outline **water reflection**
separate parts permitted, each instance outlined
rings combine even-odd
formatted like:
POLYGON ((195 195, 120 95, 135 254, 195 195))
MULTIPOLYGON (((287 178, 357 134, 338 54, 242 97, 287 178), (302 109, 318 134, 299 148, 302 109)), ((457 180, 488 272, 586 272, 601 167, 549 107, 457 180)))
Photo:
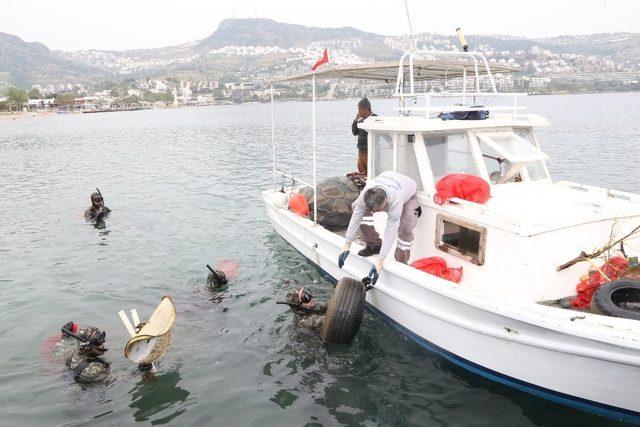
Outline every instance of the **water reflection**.
POLYGON ((185 405, 178 405, 187 401, 190 392, 178 386, 181 379, 178 369, 174 369, 165 373, 158 375, 147 374, 128 392, 132 397, 132 401, 128 406, 136 410, 133 415, 136 422, 145 421, 150 421, 152 425, 163 424, 167 423, 186 412, 185 405), (157 414, 159 417, 152 417, 157 414))

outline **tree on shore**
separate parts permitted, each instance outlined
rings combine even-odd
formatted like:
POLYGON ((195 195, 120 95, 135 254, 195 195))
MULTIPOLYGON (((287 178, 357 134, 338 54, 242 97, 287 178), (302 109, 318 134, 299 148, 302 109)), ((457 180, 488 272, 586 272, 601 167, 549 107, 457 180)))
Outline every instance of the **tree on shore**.
POLYGON ((167 92, 154 92, 146 91, 143 93, 143 97, 145 101, 153 103, 158 101, 165 102, 173 102, 173 95, 167 92))
POLYGON ((61 93, 55 95, 56 104, 61 107, 66 109, 68 107, 73 105, 75 97, 72 94, 68 93, 61 93))
POLYGON ((135 95, 130 96, 116 99, 112 102, 112 106, 114 106, 118 108, 129 107, 133 105, 139 105, 141 101, 141 98, 135 95))
POLYGON ((28 93, 28 98, 31 99, 39 99, 43 98, 43 97, 40 91, 36 88, 32 88, 28 93))
POLYGON ((28 99, 27 92, 14 87, 10 87, 4 91, 4 95, 6 98, 6 103, 9 107, 9 111, 21 111, 23 104, 27 103, 28 99))

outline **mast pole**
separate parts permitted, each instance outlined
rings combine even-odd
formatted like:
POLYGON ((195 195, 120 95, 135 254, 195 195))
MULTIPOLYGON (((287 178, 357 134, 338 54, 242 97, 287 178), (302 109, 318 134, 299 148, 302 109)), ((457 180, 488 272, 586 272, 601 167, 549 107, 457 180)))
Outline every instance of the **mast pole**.
POLYGON ((274 93, 273 82, 270 89, 271 111, 272 138, 272 148, 273 170, 273 185, 274 191, 276 188, 276 149, 275 126, 275 116, 274 112, 275 108, 274 103, 274 93))
POLYGON ((317 76, 313 75, 312 80, 312 150, 313 172, 313 195, 314 207, 313 211, 314 217, 314 224, 317 224, 317 172, 316 149, 316 77, 317 76))
POLYGON ((408 0, 404 0, 406 14, 410 32, 412 45, 412 51, 416 51, 417 50, 415 36, 412 28, 412 24, 411 22, 409 8, 408 4, 408 0))

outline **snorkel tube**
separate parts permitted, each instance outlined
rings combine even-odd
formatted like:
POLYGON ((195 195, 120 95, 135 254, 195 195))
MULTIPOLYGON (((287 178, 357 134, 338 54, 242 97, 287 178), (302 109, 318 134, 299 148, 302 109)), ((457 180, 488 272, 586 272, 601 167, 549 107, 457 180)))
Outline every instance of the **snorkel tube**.
MULTIPOLYGON (((287 301, 277 301, 276 304, 288 305, 291 309, 298 310, 302 310, 306 314, 314 314, 313 306, 316 304, 312 302, 313 296, 310 291, 303 288, 298 288, 295 292, 294 296, 297 296, 298 303, 287 301)), ((288 297, 292 294, 289 292, 288 297)))
POLYGON ((216 279, 219 285, 224 285, 229 282, 228 281, 226 277, 222 276, 216 271, 208 264, 206 266, 210 271, 212 274, 216 279))
MULTIPOLYGON (((78 335, 67 328, 67 324, 61 328, 61 332, 65 335, 71 336, 79 341, 84 343, 93 349, 103 352, 109 351, 108 349, 99 345, 96 345, 95 341, 87 339, 78 335)), ((103 346, 104 342, 105 333, 103 330, 100 335, 103 339, 103 346)))
POLYGON ((313 314, 313 312, 311 309, 300 304, 290 302, 286 301, 277 301, 276 304, 278 304, 287 305, 293 309, 298 309, 302 310, 307 314, 313 314))

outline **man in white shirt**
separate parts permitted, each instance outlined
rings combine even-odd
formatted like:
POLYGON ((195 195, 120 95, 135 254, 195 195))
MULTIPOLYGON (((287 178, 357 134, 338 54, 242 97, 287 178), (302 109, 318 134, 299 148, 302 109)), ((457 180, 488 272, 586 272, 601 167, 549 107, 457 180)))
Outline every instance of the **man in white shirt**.
POLYGON ((357 236, 358 227, 361 231, 367 247, 358 253, 362 256, 369 256, 379 252, 378 261, 373 265, 369 274, 374 285, 377 280, 378 276, 383 267, 384 260, 390 251, 393 241, 397 238, 397 245, 394 259, 405 264, 409 261, 411 244, 414 238, 413 231, 421 214, 421 210, 416 198, 416 182, 407 176, 387 170, 368 182, 365 188, 353 204, 353 212, 346 235, 346 240, 338 260, 338 264, 341 269, 348 255, 351 244, 357 236), (383 240, 375 230, 373 220, 373 212, 387 212, 388 218, 383 240))

